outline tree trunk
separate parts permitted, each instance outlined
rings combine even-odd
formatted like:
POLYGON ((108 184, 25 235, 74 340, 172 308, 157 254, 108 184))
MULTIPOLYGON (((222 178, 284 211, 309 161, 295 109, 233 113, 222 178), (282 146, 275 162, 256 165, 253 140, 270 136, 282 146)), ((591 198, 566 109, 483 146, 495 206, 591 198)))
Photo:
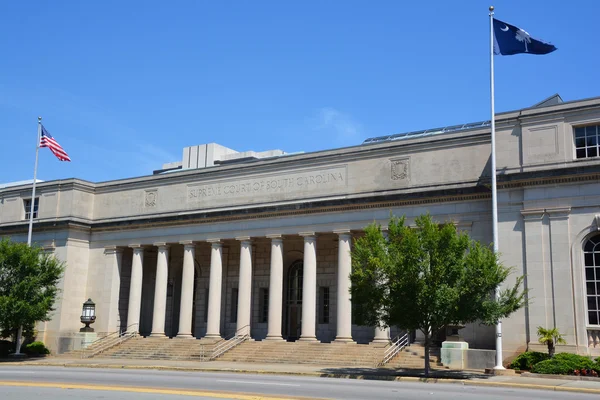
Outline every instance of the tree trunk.
POLYGON ((553 341, 549 341, 547 342, 549 357, 552 358, 553 358, 555 354, 555 349, 553 341))
POLYGON ((15 353, 17 355, 21 354, 20 349, 21 349, 22 333, 23 328, 20 326, 17 332, 16 341, 15 340, 16 344, 15 353))
POLYGON ((425 367, 424 374, 425 372, 425 377, 428 377, 430 372, 430 353, 431 337, 429 332, 428 331, 425 335, 424 351, 425 367))

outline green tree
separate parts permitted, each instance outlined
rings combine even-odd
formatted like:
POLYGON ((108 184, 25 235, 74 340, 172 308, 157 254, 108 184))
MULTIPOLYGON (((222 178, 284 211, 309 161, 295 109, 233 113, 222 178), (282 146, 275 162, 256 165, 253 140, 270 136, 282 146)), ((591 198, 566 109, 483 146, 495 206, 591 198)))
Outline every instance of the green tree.
POLYGON ((522 307, 525 302, 525 293, 521 288, 523 277, 518 277, 512 287, 501 291, 498 300, 494 295, 495 289, 507 279, 512 270, 501 265, 492 249, 470 239, 466 233, 460 233, 452 223, 441 224, 434 222, 428 214, 416 218, 416 228, 405 225, 405 218, 392 218, 389 224, 387 239, 383 234, 379 225, 373 224, 366 228, 364 236, 356 240, 352 253, 353 271, 351 275, 352 284, 351 293, 356 317, 360 323, 373 326, 381 322, 386 326, 396 326, 408 330, 419 330, 425 335, 425 374, 429 375, 430 368, 429 355, 433 334, 448 325, 466 324, 477 321, 491 325, 522 307))
POLYGON ((3 333, 16 337, 16 351, 19 352, 20 340, 23 327, 31 329, 36 322, 49 320, 59 291, 58 284, 65 266, 53 256, 44 253, 39 247, 29 246, 25 243, 17 243, 5 238, 0 241, 0 327, 3 333))
POLYGON ((555 354, 555 344, 567 344, 566 340, 564 339, 562 334, 556 329, 558 328, 546 329, 540 326, 537 329, 537 333, 540 344, 546 344, 548 348, 548 353, 551 359, 555 354))

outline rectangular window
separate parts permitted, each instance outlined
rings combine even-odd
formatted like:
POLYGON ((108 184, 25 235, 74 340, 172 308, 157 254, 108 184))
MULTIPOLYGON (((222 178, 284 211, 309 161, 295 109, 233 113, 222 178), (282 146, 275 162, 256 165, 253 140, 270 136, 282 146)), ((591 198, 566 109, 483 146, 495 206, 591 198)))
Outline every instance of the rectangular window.
POLYGON ((259 293, 259 323, 267 323, 268 321, 268 316, 269 296, 269 292, 268 288, 260 288, 259 293))
POLYGON ((330 298, 329 294, 330 292, 329 287, 319 287, 319 305, 320 303, 319 311, 319 324, 329 324, 329 318, 330 298))
POLYGON ((232 288, 231 299, 230 318, 230 322, 234 323, 237 322, 238 301, 238 288, 232 288))
POLYGON ((600 126, 596 125, 591 126, 579 127, 575 127, 575 140, 576 158, 581 159, 598 157, 600 155, 599 150, 600 140, 599 142, 600 126))
MULTIPOLYGON (((25 220, 29 220, 30 218, 31 206, 31 199, 25 199, 23 200, 25 215, 25 220)), ((37 197, 36 196, 35 200, 33 212, 33 219, 38 218, 39 198, 37 197)))

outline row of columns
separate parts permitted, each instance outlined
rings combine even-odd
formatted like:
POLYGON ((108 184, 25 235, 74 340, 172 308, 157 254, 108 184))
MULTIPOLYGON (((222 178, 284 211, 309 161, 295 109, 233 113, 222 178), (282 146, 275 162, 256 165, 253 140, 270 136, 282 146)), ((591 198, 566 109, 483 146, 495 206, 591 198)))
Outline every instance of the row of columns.
MULTIPOLYGON (((338 236, 337 321, 336 342, 352 342, 352 323, 350 290, 351 256, 351 233, 346 231, 336 231, 338 236)), ((316 341, 317 260, 316 255, 316 237, 314 232, 300 233, 304 240, 302 321, 300 341, 316 341)), ((267 340, 282 340, 283 268, 283 240, 281 235, 267 235, 271 242, 270 277, 267 340)), ((251 297, 252 289, 252 249, 250 237, 239 237, 240 249, 237 324, 237 334, 250 334, 251 297)), ((209 240, 211 247, 208 309, 206 337, 220 337, 222 273, 222 244, 219 239, 209 240)), ((193 241, 183 241, 184 249, 179 327, 177 337, 184 338, 193 338, 192 327, 195 245, 193 241)), ((166 243, 155 243, 158 249, 153 316, 151 336, 164 336, 168 274, 168 256, 169 248, 166 243)), ((133 252, 127 327, 128 330, 139 329, 141 306, 143 267, 143 246, 132 246, 133 252)), ((374 342, 390 342, 389 328, 383 329, 376 327, 374 342)))

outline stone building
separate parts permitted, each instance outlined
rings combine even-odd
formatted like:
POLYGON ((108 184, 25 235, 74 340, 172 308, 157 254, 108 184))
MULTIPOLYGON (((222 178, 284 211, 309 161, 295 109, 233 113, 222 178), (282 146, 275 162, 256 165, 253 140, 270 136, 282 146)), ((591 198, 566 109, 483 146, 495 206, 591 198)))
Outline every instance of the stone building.
MULTIPOLYGON (((483 122, 370 139, 357 146, 317 152, 286 154, 281 151, 239 153, 215 144, 187 147, 180 162, 168 164, 151 175, 94 184, 77 178, 38 183, 33 240, 69 265, 60 284, 62 291, 51 321, 39 325, 39 334, 54 350, 78 335, 82 302, 91 297, 97 304, 96 332, 100 334, 133 329, 144 335, 193 337, 222 336, 246 330, 257 340, 270 339, 371 342, 389 340, 389 330, 353 325, 349 293, 350 243, 373 220, 385 226, 391 213, 405 216, 410 220, 427 211, 440 221, 453 221, 477 240, 491 243, 490 123, 483 122)), ((515 267, 515 274, 526 274, 531 304, 503 322, 505 358, 537 345, 536 327, 556 327, 566 336, 568 351, 600 355, 600 161, 598 151, 600 127, 600 98, 563 102, 557 94, 535 106, 496 115, 499 207, 499 246, 504 264, 515 267)), ((0 235, 25 241, 32 185, 22 184, 0 187, 0 235)), ((460 331, 472 348, 495 348, 494 328, 473 324, 460 331)))

